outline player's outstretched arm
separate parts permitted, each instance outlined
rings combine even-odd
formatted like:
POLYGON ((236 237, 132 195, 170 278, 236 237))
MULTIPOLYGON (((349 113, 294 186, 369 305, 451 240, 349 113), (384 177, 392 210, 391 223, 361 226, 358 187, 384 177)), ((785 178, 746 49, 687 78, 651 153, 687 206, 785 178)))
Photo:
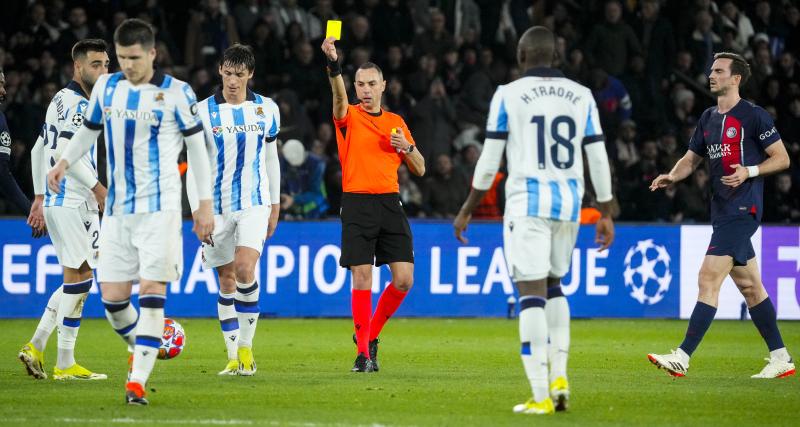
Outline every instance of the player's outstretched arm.
POLYGON ((333 37, 328 37, 323 42, 321 48, 327 59, 328 73, 333 95, 333 115, 338 120, 342 119, 347 115, 348 100, 343 78, 341 75, 341 66, 338 61, 338 55, 334 43, 336 39, 333 37))
POLYGON ((472 187, 471 191, 455 219, 453 224, 454 228, 455 236, 460 242, 466 244, 468 240, 463 234, 471 218, 472 213, 483 198, 487 191, 491 188, 500 165, 505 148, 506 141, 502 139, 487 138, 484 143, 484 147, 475 168, 472 187))
MULTIPOLYGON (((212 243, 211 237, 214 227, 214 219, 212 209, 210 166, 207 152, 204 137, 202 132, 196 132, 185 138, 187 150, 188 169, 191 173, 195 185, 198 202, 198 206, 197 210, 193 212, 194 222, 193 231, 201 242, 212 243)), ((187 171, 187 182, 190 177, 187 171)))
POLYGON ((591 181, 595 190, 598 207, 601 213, 601 217, 595 226, 596 230, 595 243, 600 245, 599 252, 607 249, 613 242, 615 233, 612 215, 612 203, 613 197, 610 168, 607 153, 601 139, 584 146, 585 148, 591 181))
POLYGON ((742 184, 747 178, 754 178, 760 175, 770 175, 788 169, 790 165, 790 158, 782 140, 778 140, 767 147, 765 150, 767 157, 761 164, 754 166, 743 166, 739 164, 735 164, 731 166, 735 172, 721 178, 722 183, 735 188, 742 184))
POLYGON ((271 238, 277 228, 280 212, 280 163, 277 148, 277 143, 274 141, 267 144, 265 152, 265 162, 269 184, 271 210, 268 222, 267 239, 271 238))
POLYGON ((60 191, 59 186, 61 180, 70 166, 76 164, 80 158, 88 152, 100 133, 100 129, 95 130, 88 127, 85 124, 70 138, 63 137, 59 139, 57 145, 67 146, 60 158, 47 175, 47 184, 50 189, 57 193, 60 191))
POLYGON ((652 192, 678 182, 688 177, 699 166, 703 158, 691 150, 687 150, 687 153, 676 163, 671 171, 667 174, 661 174, 653 180, 649 188, 652 192))

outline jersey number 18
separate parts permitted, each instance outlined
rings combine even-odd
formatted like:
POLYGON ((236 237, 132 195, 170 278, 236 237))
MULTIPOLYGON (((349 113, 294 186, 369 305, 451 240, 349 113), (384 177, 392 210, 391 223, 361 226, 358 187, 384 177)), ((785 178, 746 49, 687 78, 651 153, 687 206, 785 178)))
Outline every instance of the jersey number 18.
MULTIPOLYGON (((551 138, 555 141, 550 147, 550 154, 552 162, 558 169, 567 169, 571 168, 574 162, 574 147, 572 140, 576 134, 576 126, 574 121, 570 116, 560 115, 554 118, 550 125, 550 132, 551 138), (559 158, 559 146, 566 148, 567 157, 564 161, 559 158), (566 124, 566 136, 560 132, 565 127, 561 124, 566 124)), ((541 115, 537 115, 532 117, 531 123, 537 124, 537 151, 538 165, 539 169, 546 169, 545 157, 546 153, 545 140, 545 116, 541 115)))

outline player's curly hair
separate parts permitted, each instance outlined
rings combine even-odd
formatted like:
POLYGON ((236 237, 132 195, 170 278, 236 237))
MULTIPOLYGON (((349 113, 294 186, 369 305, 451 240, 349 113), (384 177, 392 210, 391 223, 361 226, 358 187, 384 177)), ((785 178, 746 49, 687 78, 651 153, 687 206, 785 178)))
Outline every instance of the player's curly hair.
POLYGON ((243 66, 250 72, 254 71, 255 61, 254 52, 250 46, 236 43, 229 47, 224 51, 222 59, 220 63, 221 66, 229 66, 235 69, 243 66))
POLYGON ((719 52, 714 55, 714 60, 721 59, 731 59, 732 61, 730 68, 731 72, 731 75, 738 75, 741 77, 740 86, 743 86, 747 81, 751 75, 750 66, 743 56, 735 53, 727 52, 719 52))
POLYGON ((143 20, 136 18, 130 18, 123 21, 117 28, 114 33, 114 43, 124 47, 140 44, 144 50, 150 50, 155 44, 155 32, 152 26, 143 20))

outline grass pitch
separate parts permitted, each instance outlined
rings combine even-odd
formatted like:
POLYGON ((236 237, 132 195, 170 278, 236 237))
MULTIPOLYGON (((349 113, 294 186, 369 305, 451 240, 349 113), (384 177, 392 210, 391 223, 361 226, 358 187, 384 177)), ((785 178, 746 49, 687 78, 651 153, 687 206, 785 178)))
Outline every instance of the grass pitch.
MULTIPOLYGON (((225 366, 226 354, 216 319, 179 319, 187 332, 187 348, 176 360, 158 361, 149 385, 150 407, 129 407, 123 404, 123 387, 127 365, 125 348, 105 320, 83 320, 75 356, 83 366, 110 375, 107 381, 77 382, 36 381, 27 375, 15 354, 29 339, 37 323, 33 320, 0 320, 0 424, 32 426, 137 425, 139 421, 152 425, 284 425, 297 427, 375 425, 583 425, 800 425, 800 377, 777 380, 753 380, 748 377, 762 369, 767 350, 751 322, 715 321, 692 361, 688 377, 675 380, 655 368, 645 359, 648 352, 666 352, 680 343, 687 321, 655 320, 575 320, 572 325, 572 345, 569 368, 572 395, 570 411, 552 416, 526 416, 511 414, 512 406, 527 399, 531 394, 518 354, 517 322, 500 319, 393 319, 384 331, 380 352, 381 372, 374 374, 350 374, 354 354, 351 320, 288 320, 260 319, 254 350, 259 370, 255 377, 219 377, 215 374, 225 366)), ((800 357, 800 322, 780 323, 788 349, 800 357)), ((56 337, 52 336, 45 356, 49 377, 55 362, 56 337)))

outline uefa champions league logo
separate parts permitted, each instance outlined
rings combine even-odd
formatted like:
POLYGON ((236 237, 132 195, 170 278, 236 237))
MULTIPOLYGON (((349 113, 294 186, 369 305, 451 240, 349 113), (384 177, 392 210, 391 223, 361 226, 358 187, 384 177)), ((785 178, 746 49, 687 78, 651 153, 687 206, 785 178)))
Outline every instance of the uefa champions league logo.
POLYGON ((641 304, 653 305, 662 300, 670 285, 672 278, 669 266, 671 260, 669 254, 664 246, 654 244, 652 239, 637 242, 636 246, 630 247, 625 258, 624 282, 626 287, 630 288, 630 296, 635 299, 641 304))

